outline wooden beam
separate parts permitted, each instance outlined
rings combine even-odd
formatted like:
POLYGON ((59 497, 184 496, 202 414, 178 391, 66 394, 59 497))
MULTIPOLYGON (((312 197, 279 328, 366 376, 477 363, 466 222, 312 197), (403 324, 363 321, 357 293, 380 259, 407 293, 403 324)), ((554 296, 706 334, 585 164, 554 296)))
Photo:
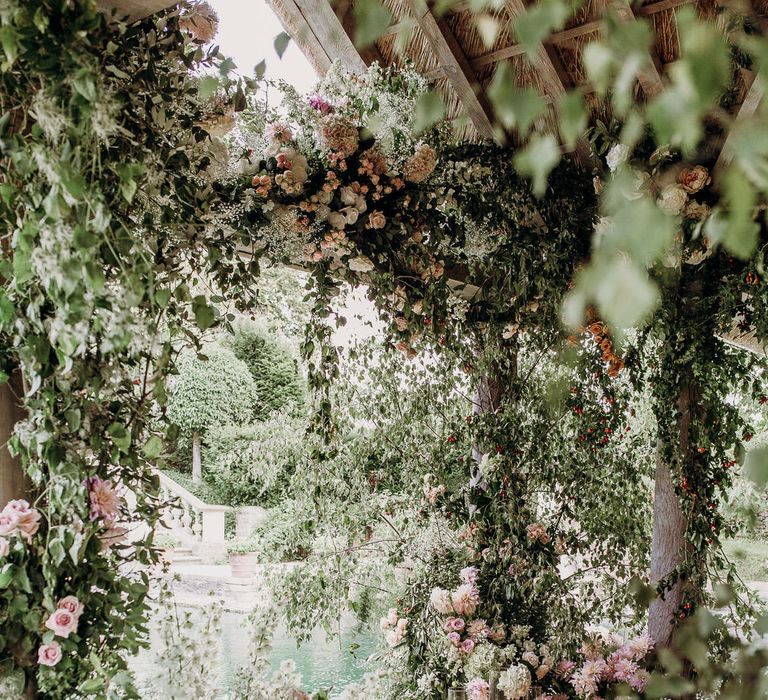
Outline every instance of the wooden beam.
POLYGON ((339 60, 347 70, 353 73, 363 73, 367 67, 365 62, 356 49, 353 43, 327 0, 266 0, 280 20, 286 31, 294 40, 309 59, 319 74, 324 74, 335 60, 339 60))
POLYGON ((486 99, 475 91, 476 77, 456 38, 444 20, 435 18, 424 0, 410 0, 410 6, 418 25, 425 37, 437 61, 444 70, 447 77, 468 116, 481 138, 492 138, 494 134, 492 112, 486 99))
POLYGON ((177 1, 167 0, 97 0, 97 5, 98 9, 104 12, 113 12, 119 18, 134 21, 138 20, 167 8, 177 5, 177 1))
POLYGON ((280 21, 284 29, 297 44, 307 58, 314 69, 320 75, 325 74, 333 62, 325 48, 312 30, 294 0, 265 0, 280 21))
MULTIPOLYGON (((744 99, 734 119, 734 126, 739 123, 747 120, 754 115, 761 103, 765 94, 765 80, 760 73, 749 73, 750 78, 744 78, 749 81, 749 87, 744 99)), ((725 140, 721 151, 713 169, 713 173, 716 177, 730 164, 733 158, 731 147, 734 132, 730 131, 725 140)))

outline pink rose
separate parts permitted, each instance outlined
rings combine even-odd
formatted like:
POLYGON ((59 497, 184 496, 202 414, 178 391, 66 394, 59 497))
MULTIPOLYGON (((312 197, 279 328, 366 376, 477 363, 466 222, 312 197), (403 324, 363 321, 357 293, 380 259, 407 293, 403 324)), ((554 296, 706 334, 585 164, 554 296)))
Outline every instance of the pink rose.
POLYGON ((49 629, 53 631, 56 635, 67 639, 71 633, 76 630, 78 623, 78 617, 68 610, 64 609, 57 609, 46 621, 45 626, 49 629))
POLYGON ((461 638, 460 639, 460 634, 457 632, 450 632, 446 635, 448 639, 454 646, 458 646, 461 638))
POLYGON ((39 529, 41 516, 39 512, 35 509, 31 509, 19 514, 16 520, 16 525, 17 529, 22 536, 26 538, 28 542, 31 541, 32 536, 36 534, 39 529))
POLYGON ((3 537, 0 537, 0 557, 7 557, 9 553, 10 549, 9 543, 7 539, 3 537))
POLYGON ((469 638, 464 640, 461 644, 461 650, 466 654, 471 654, 475 647, 475 643, 473 639, 469 638))
POLYGON ((28 501, 21 499, 16 500, 12 500, 8 502, 2 512, 9 515, 26 513, 30 511, 30 505, 28 501))
POLYGON ((15 534, 17 529, 16 523, 17 519, 17 516, 4 513, 0 513, 0 536, 9 536, 15 534))
POLYGON ((57 609, 67 611, 76 618, 79 619, 84 610, 84 605, 74 596, 70 595, 63 598, 57 603, 57 609))
POLYGON ((62 651, 60 645, 55 641, 50 642, 52 643, 41 645, 38 650, 38 663, 41 665, 52 667, 58 664, 62 657, 62 651))

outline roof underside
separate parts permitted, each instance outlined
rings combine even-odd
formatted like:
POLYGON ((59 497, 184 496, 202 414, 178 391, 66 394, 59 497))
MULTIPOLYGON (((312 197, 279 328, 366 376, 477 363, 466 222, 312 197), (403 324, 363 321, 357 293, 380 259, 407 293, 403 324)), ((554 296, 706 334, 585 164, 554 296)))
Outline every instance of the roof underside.
MULTIPOLYGON (((510 21, 526 10, 531 0, 504 0, 503 7, 494 13, 500 27, 494 43, 488 47, 479 32, 468 0, 458 0, 443 16, 436 15, 425 0, 382 0, 394 17, 393 23, 371 47, 359 52, 354 45, 354 0, 267 0, 289 33, 321 76, 337 58, 351 71, 359 72, 376 59, 383 65, 401 65, 409 59, 419 72, 428 78, 447 106, 448 116, 465 123, 463 137, 473 140, 492 137, 495 120, 486 92, 499 66, 508 62, 519 87, 532 87, 549 102, 554 102, 567 90, 576 89, 583 93, 593 120, 610 120, 610 106, 597 96, 587 80, 582 61, 583 46, 600 37, 604 15, 611 5, 623 21, 647 20, 655 32, 655 42, 649 51, 648 67, 640 76, 635 87, 636 100, 648 100, 661 90, 666 67, 679 57, 680 48, 676 15, 682 7, 692 6, 701 18, 715 20, 719 7, 716 0, 662 0, 631 6, 606 0, 588 0, 563 28, 538 47, 535 59, 530 60, 510 30, 510 21)), ((732 107, 736 115, 754 83, 754 73, 742 71, 736 77, 736 98, 732 107)), ((539 126, 557 134, 553 109, 539 126)), ((713 144, 716 156, 722 144, 713 144)))

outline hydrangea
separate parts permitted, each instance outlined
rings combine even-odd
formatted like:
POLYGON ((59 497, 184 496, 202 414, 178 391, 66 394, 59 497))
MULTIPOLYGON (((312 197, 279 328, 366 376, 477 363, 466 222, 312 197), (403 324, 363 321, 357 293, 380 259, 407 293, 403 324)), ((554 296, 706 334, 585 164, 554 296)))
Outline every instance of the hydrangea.
POLYGON ((530 689, 531 685, 531 675, 529 671, 525 666, 518 664, 514 664, 500 674, 497 685, 498 689, 503 693, 506 700, 520 700, 526 696, 530 689))

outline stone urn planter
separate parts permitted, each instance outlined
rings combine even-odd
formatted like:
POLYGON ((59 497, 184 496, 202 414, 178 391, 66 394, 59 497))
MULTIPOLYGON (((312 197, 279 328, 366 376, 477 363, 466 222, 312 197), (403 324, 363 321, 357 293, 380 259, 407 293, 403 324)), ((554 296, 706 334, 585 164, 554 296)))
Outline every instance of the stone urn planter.
POLYGON ((252 539, 247 540, 237 540, 230 542, 227 546, 229 561, 233 578, 254 578, 258 572, 259 562, 258 543, 252 539))
POLYGON ((252 578, 256 576, 259 566, 259 555, 255 552, 238 554, 229 554, 229 560, 233 578, 252 578))

